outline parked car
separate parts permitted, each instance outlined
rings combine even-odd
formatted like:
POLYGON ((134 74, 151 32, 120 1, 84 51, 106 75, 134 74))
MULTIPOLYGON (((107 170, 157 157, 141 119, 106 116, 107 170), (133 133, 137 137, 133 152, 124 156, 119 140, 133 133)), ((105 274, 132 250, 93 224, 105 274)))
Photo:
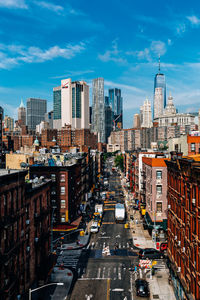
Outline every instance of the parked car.
POLYGON ((140 253, 138 254, 140 259, 159 259, 164 257, 164 254, 161 252, 153 248, 144 248, 146 249, 142 249, 138 252, 140 253))
POLYGON ((135 282, 136 292, 137 296, 144 297, 148 297, 150 296, 150 292, 148 282, 146 280, 142 279, 137 279, 135 282))

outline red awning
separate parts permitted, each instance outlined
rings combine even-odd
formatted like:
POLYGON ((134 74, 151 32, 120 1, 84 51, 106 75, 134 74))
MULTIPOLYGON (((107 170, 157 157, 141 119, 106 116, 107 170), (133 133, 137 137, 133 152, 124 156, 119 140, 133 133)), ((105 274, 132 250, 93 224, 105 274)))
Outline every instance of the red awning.
POLYGON ((81 216, 78 218, 69 225, 72 225, 79 226, 80 223, 82 219, 82 216, 81 216))
POLYGON ((66 224, 54 226, 53 231, 69 231, 77 229, 82 219, 82 216, 81 216, 75 220, 70 224, 66 224))

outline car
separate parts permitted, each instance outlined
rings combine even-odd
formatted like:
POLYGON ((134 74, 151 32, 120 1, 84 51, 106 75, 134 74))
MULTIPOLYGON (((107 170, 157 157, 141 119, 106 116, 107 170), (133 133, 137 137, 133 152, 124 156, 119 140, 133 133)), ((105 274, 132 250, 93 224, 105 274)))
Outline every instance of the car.
POLYGON ((144 248, 146 249, 141 249, 138 254, 139 258, 142 259, 159 259, 164 257, 164 254, 161 252, 153 248, 144 248))
POLYGON ((99 229, 98 222, 93 222, 91 226, 91 230, 90 228, 91 233, 97 233, 99 229))
POLYGON ((136 292, 137 296, 144 297, 149 297, 150 295, 149 285, 147 281, 143 279, 137 279, 135 282, 136 292))

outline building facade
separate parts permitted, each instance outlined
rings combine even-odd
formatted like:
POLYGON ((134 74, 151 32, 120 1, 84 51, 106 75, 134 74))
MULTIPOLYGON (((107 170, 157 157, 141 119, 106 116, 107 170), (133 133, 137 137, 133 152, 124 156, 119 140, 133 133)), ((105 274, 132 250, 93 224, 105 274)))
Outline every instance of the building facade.
POLYGON ((62 126, 61 117, 61 88, 60 86, 58 87, 53 88, 53 114, 54 112, 53 121, 53 128, 56 129, 60 130, 62 126))
POLYGON ((109 89, 108 94, 109 95, 108 98, 109 106, 111 107, 113 115, 113 121, 115 128, 122 129, 123 127, 123 99, 121 96, 121 90, 117 88, 113 88, 115 89, 109 89))
POLYGON ((102 78, 98 78, 93 80, 92 100, 92 131, 97 134, 98 138, 98 142, 105 143, 106 139, 105 132, 105 109, 104 90, 104 79, 102 78))
POLYGON ((166 88, 165 75, 161 73, 160 72, 160 57, 159 59, 159 68, 158 72, 155 76, 154 81, 154 98, 153 115, 153 119, 157 116, 159 116, 160 111, 162 112, 166 105, 166 88), (155 101, 156 101, 159 107, 157 111, 157 107, 155 101), (159 89, 156 93, 156 90, 158 87, 159 89), (157 93, 157 97, 156 95, 157 93))
POLYGON ((83 81, 78 81, 72 82, 70 78, 69 79, 65 79, 61 81, 61 113, 62 127, 66 125, 71 125, 73 129, 89 129, 89 86, 83 81))
POLYGON ((23 101, 21 98, 21 103, 18 109, 18 119, 19 125, 26 125, 26 109, 23 103, 23 101))
POLYGON ((143 166, 142 169, 143 175, 142 179, 142 183, 144 187, 146 196, 145 202, 146 206, 146 213, 145 218, 148 228, 153 229, 157 225, 162 229, 167 230, 167 169, 165 161, 165 158, 155 157, 156 158, 144 157, 142 159, 143 166))
POLYGON ((154 97, 154 101, 153 118, 154 120, 160 116, 164 115, 163 114, 164 108, 163 100, 164 102, 163 93, 163 89, 161 87, 157 87, 156 89, 155 87, 154 97))
POLYGON ((35 98, 28 98, 27 101, 27 125, 29 130, 35 131, 36 127, 36 125, 40 124, 41 121, 44 121, 45 117, 45 113, 47 112, 47 100, 35 98))
POLYGON ((136 129, 140 128, 140 114, 134 114, 133 123, 133 128, 137 128, 136 129))
POLYGON ((6 115, 5 114, 4 123, 4 128, 8 130, 10 132, 12 132, 14 128, 14 119, 6 115))
POLYGON ((171 152, 171 161, 166 161, 168 172, 168 255, 170 263, 170 269, 172 281, 177 299, 200 299, 200 229, 199 215, 200 209, 200 169, 199 156, 187 157, 183 158, 181 152, 171 152))
POLYGON ((2 167, 3 157, 3 152, 2 154, 3 150, 3 119, 4 111, 2 107, 0 107, 0 167, 2 167))
POLYGON ((25 177, 28 171, 21 171, 0 169, 0 222, 1 226, 0 235, 0 298, 5 300, 16 299, 27 299, 28 295, 28 289, 35 283, 39 281, 45 282, 50 268, 49 262, 50 246, 50 187, 51 181, 45 180, 38 183, 25 183, 25 177))
POLYGON ((110 106, 105 106, 105 133, 106 143, 108 142, 108 138, 110 135, 113 128, 113 121, 112 114, 112 110, 110 106))
POLYGON ((53 129, 53 123, 54 115, 53 110, 51 111, 46 113, 45 116, 45 122, 48 122, 49 124, 49 128, 52 129, 53 129))
POLYGON ((142 128, 151 128, 152 126, 152 117, 151 104, 147 97, 146 100, 144 102, 143 106, 140 107, 140 123, 142 128))

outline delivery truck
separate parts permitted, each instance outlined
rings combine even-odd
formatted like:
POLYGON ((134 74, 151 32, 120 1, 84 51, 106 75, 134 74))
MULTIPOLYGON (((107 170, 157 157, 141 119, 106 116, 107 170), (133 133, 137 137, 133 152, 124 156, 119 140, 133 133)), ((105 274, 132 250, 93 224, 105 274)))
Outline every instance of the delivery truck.
POLYGON ((115 221, 118 222, 124 222, 125 218, 125 208, 124 204, 118 203, 115 205, 115 221))

